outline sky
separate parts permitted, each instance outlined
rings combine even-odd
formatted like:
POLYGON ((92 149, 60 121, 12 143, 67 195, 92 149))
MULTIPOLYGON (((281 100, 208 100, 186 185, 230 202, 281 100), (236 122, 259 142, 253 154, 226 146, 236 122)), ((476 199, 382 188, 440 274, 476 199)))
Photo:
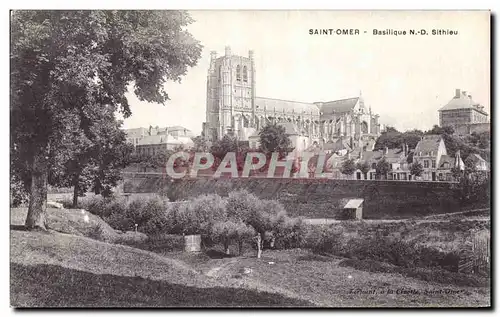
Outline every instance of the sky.
POLYGON ((366 105, 379 114, 381 123, 393 126, 402 131, 415 128, 425 130, 438 123, 438 109, 446 104, 454 95, 457 88, 467 91, 475 101, 485 106, 485 111, 490 112, 490 30, 489 12, 417 11, 233 11, 191 11, 191 15, 196 21, 187 28, 203 46, 202 55, 197 65, 190 69, 180 84, 167 82, 166 88, 171 99, 165 106, 140 101, 131 93, 127 94, 133 115, 124 121, 124 128, 182 125, 199 135, 205 118, 206 98, 206 81, 210 58, 210 51, 215 50, 219 56, 223 56, 225 46, 230 46, 234 55, 248 56, 248 51, 253 49, 256 68, 256 96, 306 102, 327 101, 358 96, 361 92, 366 105), (360 35, 309 35, 309 29, 360 29, 360 35), (433 29, 456 30, 459 35, 408 35, 410 29, 425 29, 429 34, 433 29), (406 30, 407 35, 373 35, 373 30, 406 30))

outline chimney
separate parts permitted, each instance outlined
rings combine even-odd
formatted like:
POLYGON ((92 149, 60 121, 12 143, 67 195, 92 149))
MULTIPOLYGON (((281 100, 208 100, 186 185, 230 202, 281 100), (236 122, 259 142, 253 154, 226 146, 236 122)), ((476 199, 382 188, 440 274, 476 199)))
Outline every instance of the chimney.
POLYGON ((248 56, 250 57, 248 58, 252 60, 254 56, 254 54, 253 50, 249 50, 248 56))
POLYGON ((230 46, 226 46, 225 49, 225 56, 231 56, 231 50, 230 46))
POLYGON ((456 91, 455 98, 459 98, 461 93, 461 90, 460 89, 456 89, 456 91))
POLYGON ((211 51, 210 55, 211 53, 211 59, 214 60, 217 58, 217 52, 215 51, 211 51))

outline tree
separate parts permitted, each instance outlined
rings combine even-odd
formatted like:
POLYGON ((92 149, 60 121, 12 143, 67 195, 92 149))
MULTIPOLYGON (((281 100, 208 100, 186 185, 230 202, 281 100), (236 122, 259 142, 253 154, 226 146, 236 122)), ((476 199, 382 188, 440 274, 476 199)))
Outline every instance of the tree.
POLYGON ((262 253, 264 241, 267 233, 272 232, 273 228, 273 224, 272 220, 274 215, 284 211, 283 205, 276 201, 271 201, 261 200, 254 195, 244 190, 230 193, 227 199, 227 212, 228 218, 234 221, 240 220, 247 225, 253 228, 256 233, 255 240, 257 248, 257 258, 260 258, 262 253))
POLYGON ((16 148, 16 165, 27 171, 28 177, 23 179, 30 192, 28 212, 25 225, 29 229, 39 228, 45 230, 45 220, 48 173, 54 164, 56 154, 71 154, 71 143, 64 140, 68 133, 82 134, 82 125, 97 119, 101 107, 108 106, 123 113, 126 118, 132 114, 125 95, 130 87, 140 100, 164 104, 169 98, 164 85, 167 80, 179 81, 189 68, 196 65, 201 53, 201 46, 184 28, 193 21, 185 11, 49 11, 14 11, 11 16, 11 69, 10 73, 11 89, 11 147, 16 148))
POLYGON ((355 164, 353 159, 347 159, 343 161, 340 170, 340 172, 345 175, 351 175, 355 172, 356 168, 356 164, 355 164))
POLYGON ((419 175, 420 177, 423 172, 423 168, 422 164, 418 162, 414 162, 414 163, 410 165, 410 171, 411 175, 413 175, 418 177, 419 175))
POLYGON ((210 142, 201 136, 197 136, 193 138, 193 143, 194 143, 193 147, 193 151, 198 152, 207 152, 209 151, 211 146, 210 142))
POLYGON ((356 169, 360 170, 367 179, 367 174, 370 170, 371 168, 369 164, 365 161, 363 162, 358 162, 356 165, 356 169))
POLYGON ((382 159, 378 161, 375 168, 377 177, 379 177, 386 178, 387 174, 390 170, 391 169, 390 165, 386 160, 384 156, 382 159))
POLYGON ((227 220, 227 221, 215 223, 212 229, 211 237, 213 241, 217 242, 222 243, 226 254, 228 255, 230 254, 229 247, 234 240, 238 243, 238 254, 242 256, 243 250, 243 243, 251 238, 255 235, 255 231, 249 226, 240 221, 227 220))
POLYGON ((285 156, 289 151, 290 153, 292 144, 290 139, 286 133, 286 131, 284 127, 275 123, 265 126, 259 133, 260 147, 263 152, 267 154, 271 153, 276 152, 280 153, 280 156, 285 156))
POLYGON ((210 149, 210 151, 213 155, 214 157, 219 159, 221 160, 225 157, 227 153, 232 152, 238 152, 238 147, 239 147, 237 138, 233 136, 229 135, 224 135, 223 138, 213 143, 210 149))
POLYGON ((112 193, 112 189, 121 178, 121 169, 126 166, 133 150, 133 146, 126 143, 126 134, 120 129, 122 122, 116 120, 114 114, 109 107, 101 107, 99 116, 94 120, 87 120, 86 124, 80 126, 82 133, 72 137, 71 135, 67 137, 73 141, 73 151, 68 154, 64 154, 62 158, 57 155, 55 161, 62 164, 54 164, 49 174, 49 184, 55 186, 70 187, 74 187, 73 200, 73 207, 76 208, 78 200, 78 196, 83 196, 90 187, 97 194, 108 196, 112 193))
POLYGON ((425 132, 426 135, 453 135, 455 131, 454 131, 453 127, 449 126, 441 127, 437 125, 434 125, 432 129, 428 131, 425 132))

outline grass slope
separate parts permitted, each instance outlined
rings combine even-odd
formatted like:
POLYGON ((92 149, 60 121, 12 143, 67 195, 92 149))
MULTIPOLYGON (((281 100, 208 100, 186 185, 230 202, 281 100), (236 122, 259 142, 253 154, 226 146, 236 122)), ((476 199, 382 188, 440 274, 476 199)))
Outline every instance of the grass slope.
POLYGON ((12 230, 11 235, 11 306, 19 307, 160 307, 183 306, 187 307, 206 306, 228 307, 237 306, 312 306, 311 302, 289 298, 280 294, 263 292, 242 288, 238 289, 222 286, 217 281, 199 274, 181 262, 163 257, 153 253, 124 246, 105 243, 83 237, 58 233, 27 232, 12 230))

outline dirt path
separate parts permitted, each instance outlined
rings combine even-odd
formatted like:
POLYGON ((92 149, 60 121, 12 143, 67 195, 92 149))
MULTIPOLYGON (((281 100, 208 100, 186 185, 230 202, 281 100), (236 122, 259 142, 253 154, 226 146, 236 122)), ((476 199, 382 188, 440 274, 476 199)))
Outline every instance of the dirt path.
POLYGON ((228 267, 237 262, 237 259, 235 258, 232 259, 226 262, 221 265, 212 268, 204 275, 211 277, 220 277, 223 271, 228 269, 228 267))

